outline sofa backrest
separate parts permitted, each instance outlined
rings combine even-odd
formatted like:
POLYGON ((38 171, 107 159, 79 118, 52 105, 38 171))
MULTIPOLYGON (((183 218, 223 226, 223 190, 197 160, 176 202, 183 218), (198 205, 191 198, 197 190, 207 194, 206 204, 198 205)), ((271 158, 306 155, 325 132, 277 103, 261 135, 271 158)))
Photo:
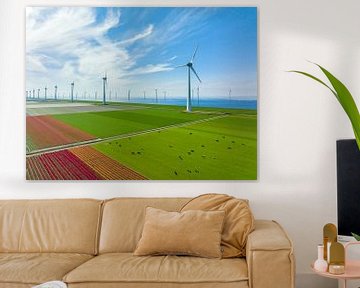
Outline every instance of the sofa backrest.
POLYGON ((97 254, 97 241, 101 212, 102 201, 87 199, 67 199, 65 200, 0 200, 0 253, 9 252, 25 252, 30 253, 45 252, 97 254))
POLYGON ((191 199, 187 198, 117 198, 105 201, 103 208, 102 222, 100 231, 99 252, 100 253, 133 252, 141 236, 144 220, 145 208, 149 206, 170 211, 179 211, 185 203, 186 203, 191 199))

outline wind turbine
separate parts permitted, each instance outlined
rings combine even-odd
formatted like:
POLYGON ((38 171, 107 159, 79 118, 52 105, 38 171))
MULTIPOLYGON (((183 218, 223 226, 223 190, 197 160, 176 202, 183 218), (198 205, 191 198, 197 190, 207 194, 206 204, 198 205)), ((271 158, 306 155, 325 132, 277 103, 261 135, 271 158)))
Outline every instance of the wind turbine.
POLYGON ((155 89, 156 103, 158 102, 158 89, 155 89))
POLYGON ((193 72, 201 84, 201 80, 199 77, 197 73, 193 67, 193 62, 197 52, 198 48, 198 46, 197 46, 189 62, 186 64, 175 67, 176 68, 183 67, 187 67, 188 69, 188 90, 187 105, 186 110, 187 112, 191 112, 192 111, 191 98, 191 71, 193 72))
POLYGON ((103 83, 103 103, 105 106, 106 102, 106 92, 107 78, 107 74, 106 72, 103 78, 102 77, 103 83))
POLYGON ((44 91, 45 89, 45 95, 44 93, 45 99, 46 101, 47 99, 47 87, 45 85, 44 91))
POLYGON ((71 82, 71 92, 70 96, 71 98, 71 102, 75 101, 74 100, 74 82, 75 81, 71 82))
POLYGON ((231 95, 232 91, 230 87, 228 94, 229 95, 229 99, 231 102, 231 95))
POLYGON ((55 90, 54 95, 55 100, 57 100, 57 90, 58 86, 56 85, 54 86, 55 90))

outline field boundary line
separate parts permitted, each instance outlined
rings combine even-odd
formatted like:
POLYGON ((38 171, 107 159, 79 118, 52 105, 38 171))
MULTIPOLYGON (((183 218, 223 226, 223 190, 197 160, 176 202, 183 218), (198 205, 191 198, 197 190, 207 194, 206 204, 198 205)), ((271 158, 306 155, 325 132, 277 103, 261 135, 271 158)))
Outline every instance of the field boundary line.
POLYGON ((214 120, 224 118, 230 116, 228 114, 220 115, 203 119, 181 123, 164 126, 147 130, 140 131, 123 134, 111 136, 103 138, 97 138, 89 140, 57 146, 46 148, 40 149, 30 152, 26 154, 26 158, 39 155, 46 153, 62 151, 70 148, 74 148, 86 146, 105 142, 118 139, 124 139, 132 137, 139 136, 152 133, 161 131, 173 128, 185 127, 191 125, 197 124, 214 120))

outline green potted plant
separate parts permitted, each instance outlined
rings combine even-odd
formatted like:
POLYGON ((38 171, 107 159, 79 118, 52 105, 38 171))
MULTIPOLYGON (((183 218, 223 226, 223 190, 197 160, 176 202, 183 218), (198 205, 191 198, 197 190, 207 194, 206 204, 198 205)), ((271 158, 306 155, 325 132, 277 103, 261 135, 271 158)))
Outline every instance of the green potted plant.
POLYGON ((351 94, 344 84, 323 67, 315 63, 314 64, 318 66, 325 75, 330 82, 332 87, 324 82, 318 78, 306 72, 294 70, 290 71, 291 72, 298 73, 306 76, 320 83, 326 87, 332 92, 339 102, 343 108, 349 119, 352 125, 356 140, 359 149, 360 151, 360 115, 358 109, 354 100, 351 94))
MULTIPOLYGON (((355 102, 351 94, 344 84, 333 75, 327 70, 318 64, 314 63, 315 65, 319 67, 329 81, 330 85, 326 84, 325 82, 314 76, 306 72, 296 70, 288 71, 304 75, 320 83, 329 89, 336 98, 341 105, 348 117, 352 125, 358 149, 360 150, 360 114, 355 102)), ((358 241, 360 241, 360 235, 353 233, 351 233, 354 238, 358 241)))

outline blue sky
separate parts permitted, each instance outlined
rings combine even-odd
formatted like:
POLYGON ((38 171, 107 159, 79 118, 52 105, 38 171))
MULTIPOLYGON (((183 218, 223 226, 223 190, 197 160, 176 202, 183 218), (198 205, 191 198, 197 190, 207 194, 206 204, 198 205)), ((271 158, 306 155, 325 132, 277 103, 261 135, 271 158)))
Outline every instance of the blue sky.
POLYGON ((194 89, 199 85, 202 97, 211 98, 228 97, 228 92, 231 88, 233 98, 257 98, 257 9, 250 7, 222 8, 99 8, 77 7, 28 7, 26 11, 26 90, 48 87, 50 96, 54 85, 58 85, 59 95, 68 95, 71 81, 75 81, 75 92, 100 95, 102 84, 101 78, 106 71, 108 78, 108 90, 120 97, 126 97, 129 88, 133 95, 142 95, 144 90, 150 96, 156 87, 159 92, 167 91, 168 97, 182 97, 187 95, 187 68, 173 68, 189 61, 197 45, 199 49, 193 64, 202 81, 201 85, 193 76, 192 81, 194 89))

